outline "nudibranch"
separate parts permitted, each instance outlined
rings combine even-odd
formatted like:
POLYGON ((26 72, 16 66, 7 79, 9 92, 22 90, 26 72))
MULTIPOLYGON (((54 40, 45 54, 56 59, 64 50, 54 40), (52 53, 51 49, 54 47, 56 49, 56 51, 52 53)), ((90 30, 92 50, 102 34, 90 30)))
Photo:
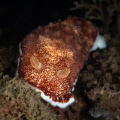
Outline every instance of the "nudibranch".
POLYGON ((72 92, 77 81, 77 79, 79 72, 82 68, 84 66, 85 62, 88 58, 90 51, 94 50, 97 48, 105 48, 106 44, 104 38, 98 34, 98 31, 96 27, 90 22, 84 19, 76 17, 68 17, 65 21, 56 23, 50 23, 46 26, 40 27, 40 26, 25 37, 23 41, 20 44, 20 57, 18 61, 18 65, 17 74, 19 78, 21 78, 30 84, 36 91, 40 91, 41 92, 41 96, 44 100, 48 102, 53 106, 57 106, 61 108, 65 108, 74 102, 75 100, 73 96, 72 92), (95 41, 96 40, 95 46, 93 45, 95 41))

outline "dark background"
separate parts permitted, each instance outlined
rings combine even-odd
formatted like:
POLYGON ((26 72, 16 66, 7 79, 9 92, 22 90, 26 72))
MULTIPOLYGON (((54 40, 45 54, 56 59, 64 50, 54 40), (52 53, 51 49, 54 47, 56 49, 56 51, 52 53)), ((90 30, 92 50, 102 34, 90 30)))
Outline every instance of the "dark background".
POLYGON ((42 26, 46 25, 50 22, 57 22, 58 20, 59 19, 64 20, 67 16, 71 15, 75 16, 79 16, 83 17, 85 13, 81 12, 73 12, 69 10, 70 8, 74 6, 73 4, 73 0, 1 0, 0 3, 0 47, 7 46, 18 46, 18 43, 30 32, 34 29, 38 27, 38 26, 42 26))

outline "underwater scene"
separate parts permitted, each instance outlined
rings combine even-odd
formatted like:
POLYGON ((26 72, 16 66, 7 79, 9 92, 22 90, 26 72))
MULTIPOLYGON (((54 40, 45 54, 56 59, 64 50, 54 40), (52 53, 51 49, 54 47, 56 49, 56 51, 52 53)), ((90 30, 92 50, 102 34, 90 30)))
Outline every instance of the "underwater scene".
POLYGON ((118 0, 41 0, 10 0, 1 0, 0 3, 0 120, 120 120, 120 1, 118 0))

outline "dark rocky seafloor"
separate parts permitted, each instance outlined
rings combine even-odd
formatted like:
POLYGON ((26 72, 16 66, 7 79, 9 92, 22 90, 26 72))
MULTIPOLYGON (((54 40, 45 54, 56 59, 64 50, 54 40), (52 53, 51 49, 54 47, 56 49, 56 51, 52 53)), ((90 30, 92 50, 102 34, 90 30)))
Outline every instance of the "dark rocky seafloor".
MULTIPOLYGON (((83 68, 80 72, 78 81, 75 87, 75 92, 73 93, 75 97, 76 101, 75 103, 65 109, 60 109, 56 107, 53 107, 40 98, 40 93, 37 93, 29 87, 29 85, 22 80, 15 77, 15 75, 17 64, 17 58, 19 57, 18 46, 16 48, 16 44, 18 44, 27 33, 24 31, 18 34, 19 31, 14 31, 14 27, 12 28, 8 23, 5 27, 1 19, 0 28, 0 87, 0 120, 120 120, 120 20, 119 22, 120 16, 120 2, 117 0, 110 0, 112 1, 104 0, 99 1, 95 0, 89 0, 91 1, 86 0, 83 2, 82 0, 78 2, 72 2, 71 6, 69 9, 69 13, 62 16, 64 19, 64 16, 71 15, 85 18, 89 20, 98 27, 101 34, 105 37, 107 44, 107 48, 103 50, 97 50, 90 53, 88 60, 83 68), (9 39, 13 39, 13 41, 6 41, 9 39)), ((5 13, 6 8, 2 7, 0 9, 0 17, 5 13)), ((56 17, 62 17, 55 11, 54 20, 59 18, 56 17)), ((19 24, 19 19, 15 25, 21 29, 20 24, 21 25, 23 21, 19 24)), ((32 29, 33 26, 30 27, 24 26, 28 29, 32 29)), ((28 21, 27 25, 31 24, 28 21)), ((52 22, 51 20, 47 23, 52 22)), ((30 30, 26 31, 29 33, 30 30)))

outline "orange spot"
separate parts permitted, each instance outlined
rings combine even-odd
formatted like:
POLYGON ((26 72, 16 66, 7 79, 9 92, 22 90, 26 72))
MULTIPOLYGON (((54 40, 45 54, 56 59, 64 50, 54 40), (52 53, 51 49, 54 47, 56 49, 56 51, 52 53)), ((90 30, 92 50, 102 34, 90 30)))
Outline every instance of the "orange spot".
POLYGON ((65 68, 62 70, 57 71, 57 76, 61 78, 64 78, 68 76, 70 72, 70 69, 69 68, 65 68))
POLYGON ((44 65, 40 62, 39 61, 35 56, 32 56, 30 59, 31 66, 36 69, 41 69, 43 66, 44 65))
POLYGON ((74 24, 74 22, 75 22, 73 17, 72 16, 68 16, 66 20, 66 22, 70 24, 74 24))

